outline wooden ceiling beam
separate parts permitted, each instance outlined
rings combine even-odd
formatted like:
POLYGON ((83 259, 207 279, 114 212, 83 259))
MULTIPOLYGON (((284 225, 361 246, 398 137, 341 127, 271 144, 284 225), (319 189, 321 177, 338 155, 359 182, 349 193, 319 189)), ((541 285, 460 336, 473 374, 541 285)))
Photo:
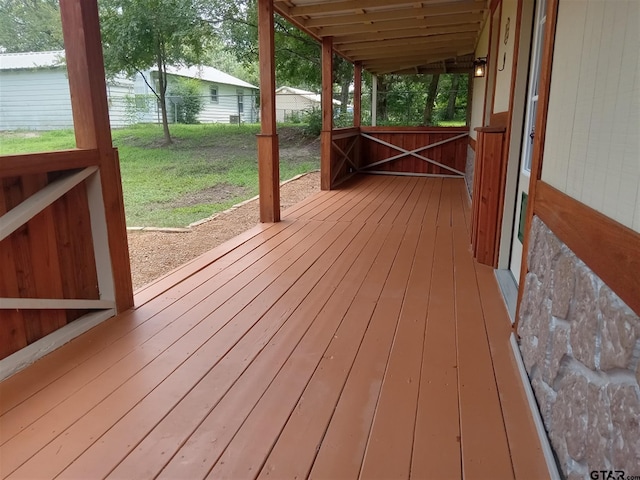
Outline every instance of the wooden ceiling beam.
POLYGON ((337 36, 349 34, 368 33, 373 33, 406 29, 451 26, 461 26, 473 24, 476 29, 479 29, 479 25, 483 18, 483 14, 480 13, 476 14, 467 14, 432 17, 421 19, 413 19, 399 20, 384 22, 377 22, 369 24, 347 25, 324 27, 315 29, 320 37, 328 36, 337 36))
POLYGON ((420 18, 437 16, 452 15, 468 13, 481 13, 483 10, 482 6, 472 0, 459 3, 450 3, 436 6, 413 8, 400 8, 391 10, 368 12, 362 14, 330 15, 315 17, 300 21, 309 28, 324 27, 384 21, 389 21, 420 18))
POLYGON ((406 39, 398 39, 345 44, 342 49, 345 54, 350 55, 357 53, 368 52, 374 53, 381 50, 392 48, 396 49, 401 48, 409 48, 414 49, 426 47, 436 44, 451 42, 464 42, 475 41, 477 34, 474 32, 465 32, 461 34, 454 34, 436 35, 421 37, 413 37, 406 39))
POLYGON ((392 40, 415 37, 423 37, 427 38, 434 35, 451 34, 473 32, 478 33, 480 26, 473 24, 459 26, 449 26, 426 28, 408 28, 382 32, 374 37, 369 33, 358 33, 342 35, 334 38, 334 48, 343 49, 343 45, 351 43, 392 40))
POLYGON ((458 43, 456 44, 448 42, 450 43, 442 43, 435 45, 418 48, 406 49, 400 50, 396 48, 382 49, 377 52, 356 53, 350 54, 350 58, 352 58, 356 61, 372 61, 385 58, 396 59, 399 57, 413 55, 413 56, 428 55, 433 52, 446 51, 455 51, 473 49, 473 44, 467 43, 458 43))
POLYGON ((299 6, 290 7, 286 6, 286 2, 275 2, 280 9, 284 8, 288 15, 299 17, 300 16, 311 15, 334 14, 340 12, 357 12, 371 8, 388 7, 410 7, 418 3, 430 3, 428 2, 420 2, 404 0, 345 0, 347 1, 329 2, 325 2, 299 6))

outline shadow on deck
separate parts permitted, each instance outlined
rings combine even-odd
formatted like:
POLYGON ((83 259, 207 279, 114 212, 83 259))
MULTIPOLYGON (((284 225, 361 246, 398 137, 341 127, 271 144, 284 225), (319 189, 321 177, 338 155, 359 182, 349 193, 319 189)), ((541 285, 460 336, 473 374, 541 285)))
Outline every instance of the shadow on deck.
POLYGON ((491 269, 474 263, 470 253, 468 200, 462 180, 400 177, 363 177, 340 190, 323 192, 288 210, 282 223, 259 226, 136 292, 136 308, 100 325, 0 385, 1 476, 13 478, 199 478, 515 478, 545 478, 548 473, 509 342, 510 323, 491 269))

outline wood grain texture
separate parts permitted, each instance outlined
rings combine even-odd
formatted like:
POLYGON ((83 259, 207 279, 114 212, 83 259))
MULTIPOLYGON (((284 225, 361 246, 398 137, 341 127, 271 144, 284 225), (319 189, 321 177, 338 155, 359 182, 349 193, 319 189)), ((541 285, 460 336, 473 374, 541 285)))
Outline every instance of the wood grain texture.
POLYGON ((637 313, 640 314, 640 283, 638 275, 640 271, 640 234, 574 199, 542 181, 538 181, 536 192, 534 212, 552 231, 566 245, 583 261, 617 294, 637 313))
POLYGON ((227 247, 197 259, 143 291, 139 307, 118 315, 0 384, 0 473, 2 477, 117 478, 241 478, 370 477, 457 478, 481 474, 491 462, 499 472, 545 469, 519 449, 537 443, 536 433, 525 420, 530 414, 521 403, 510 403, 507 415, 501 401, 503 387, 508 399, 525 398, 516 370, 497 367, 496 361, 508 362, 508 350, 499 350, 508 340, 511 325, 503 309, 489 320, 484 306, 501 302, 496 286, 479 289, 467 239, 469 209, 463 179, 362 176, 342 189, 322 192, 290 210, 283 222, 258 228, 227 247))
POLYGON ((320 152, 321 156, 321 190, 331 190, 332 186, 333 173, 332 168, 332 140, 333 118, 333 40, 332 36, 322 37, 321 52, 321 68, 322 80, 321 103, 322 124, 320 152))
POLYGON ((99 152, 95 149, 86 149, 84 150, 77 149, 71 150, 2 156, 0 163, 0 178, 67 170, 92 166, 97 166, 99 163, 99 152))

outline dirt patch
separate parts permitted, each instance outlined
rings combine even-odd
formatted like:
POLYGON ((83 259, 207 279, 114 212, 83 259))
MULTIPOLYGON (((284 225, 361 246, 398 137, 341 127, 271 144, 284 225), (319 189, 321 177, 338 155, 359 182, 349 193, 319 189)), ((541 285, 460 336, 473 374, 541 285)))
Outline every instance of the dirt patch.
POLYGON ((196 205, 222 203, 231 199, 246 196, 248 191, 246 188, 225 183, 223 183, 196 192, 192 192, 177 199, 169 204, 173 208, 187 207, 196 205))
MULTIPOLYGON (((177 267, 249 229, 259 222, 259 208, 257 199, 236 208, 220 213, 210 220, 182 233, 168 233, 153 231, 130 231, 128 235, 134 290, 177 267)), ((319 172, 313 172, 283 185, 280 189, 282 210, 301 201, 305 198, 319 191, 320 179, 319 172)))

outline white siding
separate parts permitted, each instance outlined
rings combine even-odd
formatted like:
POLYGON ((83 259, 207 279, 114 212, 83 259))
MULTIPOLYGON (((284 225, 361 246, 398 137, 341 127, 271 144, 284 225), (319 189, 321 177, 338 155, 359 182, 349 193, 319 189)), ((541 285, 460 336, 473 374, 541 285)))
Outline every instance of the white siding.
MULTIPOLYGON (((474 128, 483 126, 483 114, 485 99, 486 78, 487 77, 473 78, 472 80, 473 84, 472 105, 469 134, 472 139, 477 139, 477 133, 474 128)), ((484 57, 488 56, 490 21, 487 20, 479 38, 475 53, 476 58, 480 57, 484 57)))
POLYGON ((116 128, 128 126, 136 122, 135 107, 135 97, 133 91, 133 81, 125 79, 119 79, 106 85, 109 110, 110 123, 112 128, 116 128))
POLYGON ((640 35, 640 3, 636 0, 560 0, 542 177, 545 181, 576 199, 635 230, 640 231, 640 35))
POLYGON ((508 111, 511 94, 511 84, 513 65, 513 58, 515 41, 515 37, 517 32, 516 23, 518 4, 517 0, 502 0, 502 8, 498 46, 498 54, 495 60, 497 64, 496 75, 496 84, 493 111, 495 113, 508 111), (506 37, 507 42, 504 41, 506 37))
POLYGON ((293 112, 303 112, 308 111, 314 108, 320 108, 321 104, 298 94, 289 93, 285 92, 276 94, 276 120, 279 122, 285 122, 293 112))
POLYGON ((15 130, 19 129, 40 130, 47 130, 72 128, 73 124, 68 80, 64 69, 55 69, 25 70, 0 70, 0 130, 15 130))

